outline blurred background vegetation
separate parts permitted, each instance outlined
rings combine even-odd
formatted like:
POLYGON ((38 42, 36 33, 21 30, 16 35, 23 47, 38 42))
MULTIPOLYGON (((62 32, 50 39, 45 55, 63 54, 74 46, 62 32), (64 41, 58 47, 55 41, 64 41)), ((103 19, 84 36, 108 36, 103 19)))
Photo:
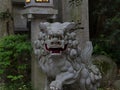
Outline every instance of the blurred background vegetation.
MULTIPOLYGON (((120 43, 120 0, 113 0, 115 1, 111 0, 89 0, 89 22, 90 26, 89 24, 90 30, 90 39, 92 40, 94 47, 94 54, 99 54, 106 55, 112 58, 118 63, 120 63, 120 45, 119 47, 120 43)), ((81 4, 81 1, 83 0, 69 0, 71 6, 72 5, 76 5, 76 7, 81 4)))
POLYGON ((112 59, 116 61, 114 62, 120 63, 120 46, 119 48, 120 42, 120 0, 113 0, 115 1, 111 0, 89 0, 89 7, 90 23, 90 38, 93 42, 94 48, 94 54, 100 54, 110 56, 108 57, 114 58, 112 59))
POLYGON ((30 88, 31 74, 31 53, 32 49, 30 41, 27 36, 28 35, 8 35, 10 36, 6 36, 0 39, 0 82, 5 84, 6 88, 5 86, 4 89, 1 89, 2 88, 4 87, 1 87, 0 90, 30 90, 31 86, 30 88))

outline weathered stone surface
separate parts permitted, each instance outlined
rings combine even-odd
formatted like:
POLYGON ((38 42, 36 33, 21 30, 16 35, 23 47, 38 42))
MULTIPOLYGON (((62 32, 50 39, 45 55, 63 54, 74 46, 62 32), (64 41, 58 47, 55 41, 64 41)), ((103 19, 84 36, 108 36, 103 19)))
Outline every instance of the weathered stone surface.
POLYGON ((113 85, 115 89, 116 90, 120 90, 120 80, 116 80, 113 84, 113 85))
POLYGON ((93 62, 98 66, 102 74, 102 76, 101 85, 104 86, 112 85, 116 77, 117 73, 117 66, 115 62, 110 58, 106 56, 102 55, 97 55, 99 56, 94 56, 93 58, 93 62))
MULTIPOLYGON (((9 19, 7 18, 8 19, 4 18, 6 19, 1 18, 0 21, 0 37, 5 36, 9 34, 13 33, 13 26, 12 28, 13 24, 13 23, 10 17, 9 19)), ((10 14, 12 11, 12 5, 11 0, 0 0, 0 14, 2 14, 2 13, 7 11, 8 10, 10 14)))
POLYGON ((14 4, 13 7, 13 15, 14 25, 14 29, 15 33, 17 31, 27 31, 28 30, 27 27, 27 19, 22 17, 21 12, 23 9, 24 5, 20 5, 16 4, 18 5, 14 4))
POLYGON ((74 4, 74 6, 70 6, 69 1, 70 0, 62 0, 62 14, 63 22, 68 21, 72 21, 76 22, 79 21, 80 22, 82 27, 84 27, 84 29, 79 29, 77 32, 77 38, 79 41, 81 47, 84 46, 85 42, 89 40, 89 21, 88 6, 88 0, 82 0, 81 4, 80 5, 76 7, 74 4))

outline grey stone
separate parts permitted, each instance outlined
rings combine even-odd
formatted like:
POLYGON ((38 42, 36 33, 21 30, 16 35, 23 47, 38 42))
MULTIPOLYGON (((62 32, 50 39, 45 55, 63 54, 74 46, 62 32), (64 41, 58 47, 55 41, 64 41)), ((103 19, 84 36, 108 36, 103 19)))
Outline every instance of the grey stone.
POLYGON ((74 29, 76 25, 74 22, 67 22, 61 23, 57 22, 53 23, 45 22, 41 22, 39 26, 40 26, 40 32, 42 32, 44 34, 39 36, 42 38, 37 37, 39 38, 35 41, 34 50, 39 62, 39 65, 43 72, 46 74, 47 78, 48 79, 46 79, 48 83, 45 85, 45 89, 43 90, 97 90, 97 89, 99 86, 99 82, 102 77, 101 74, 96 66, 92 64, 91 59, 91 55, 93 50, 92 43, 89 41, 87 41, 84 47, 80 51, 78 41, 75 36, 76 36, 76 33, 73 32, 77 31, 74 29), (70 85, 69 87, 65 85, 70 85), (40 52, 37 51, 40 50, 40 52))
POLYGON ((79 41, 80 48, 81 46, 83 49, 85 42, 89 40, 89 15, 88 11, 89 13, 88 9, 89 11, 88 6, 88 0, 82 0, 81 5, 77 6, 79 7, 71 6, 70 8, 69 0, 62 0, 62 14, 63 22, 74 21, 74 22, 78 22, 78 21, 82 24, 80 26, 84 27, 84 29, 80 29, 78 30, 76 36, 77 36, 77 40, 79 41))
POLYGON ((120 90, 120 80, 116 80, 113 84, 113 85, 115 89, 116 90, 120 90))
POLYGON ((102 55, 96 55, 98 56, 93 56, 93 63, 97 65, 97 66, 100 70, 102 74, 103 78, 102 76, 101 85, 103 86, 107 86, 112 85, 116 77, 117 73, 117 66, 115 62, 109 57, 102 55))
POLYGON ((13 34, 13 20, 12 22, 10 15, 9 17, 7 16, 6 18, 5 14, 6 15, 5 13, 7 13, 11 14, 12 12, 12 5, 11 0, 3 0, 5 1, 1 0, 0 1, 0 5, 1 3, 0 8, 0 16, 1 14, 0 23, 0 38, 4 36, 6 36, 12 34, 13 34), (3 14, 4 12, 5 16, 4 14, 5 17, 3 17, 2 13, 3 14), (7 26, 6 27, 6 25, 7 25, 7 26))

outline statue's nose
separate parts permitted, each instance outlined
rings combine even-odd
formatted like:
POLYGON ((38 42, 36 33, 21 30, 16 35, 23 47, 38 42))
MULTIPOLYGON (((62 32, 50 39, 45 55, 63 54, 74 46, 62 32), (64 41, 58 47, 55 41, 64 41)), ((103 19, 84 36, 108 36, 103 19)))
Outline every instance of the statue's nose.
POLYGON ((53 44, 56 45, 60 45, 62 44, 58 41, 56 42, 51 42, 52 46, 53 44))
POLYGON ((58 40, 58 38, 54 37, 53 40, 53 42, 57 42, 58 40))

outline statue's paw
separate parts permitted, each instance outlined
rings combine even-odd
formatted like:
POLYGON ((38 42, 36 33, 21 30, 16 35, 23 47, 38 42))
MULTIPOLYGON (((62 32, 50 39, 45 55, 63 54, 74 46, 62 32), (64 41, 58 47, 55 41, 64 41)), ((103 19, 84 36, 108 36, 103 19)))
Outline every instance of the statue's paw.
POLYGON ((50 86, 50 90, 61 90, 55 87, 50 86))
POLYGON ((53 81, 50 85, 50 89, 53 90, 61 90, 62 86, 62 83, 59 81, 53 81))

